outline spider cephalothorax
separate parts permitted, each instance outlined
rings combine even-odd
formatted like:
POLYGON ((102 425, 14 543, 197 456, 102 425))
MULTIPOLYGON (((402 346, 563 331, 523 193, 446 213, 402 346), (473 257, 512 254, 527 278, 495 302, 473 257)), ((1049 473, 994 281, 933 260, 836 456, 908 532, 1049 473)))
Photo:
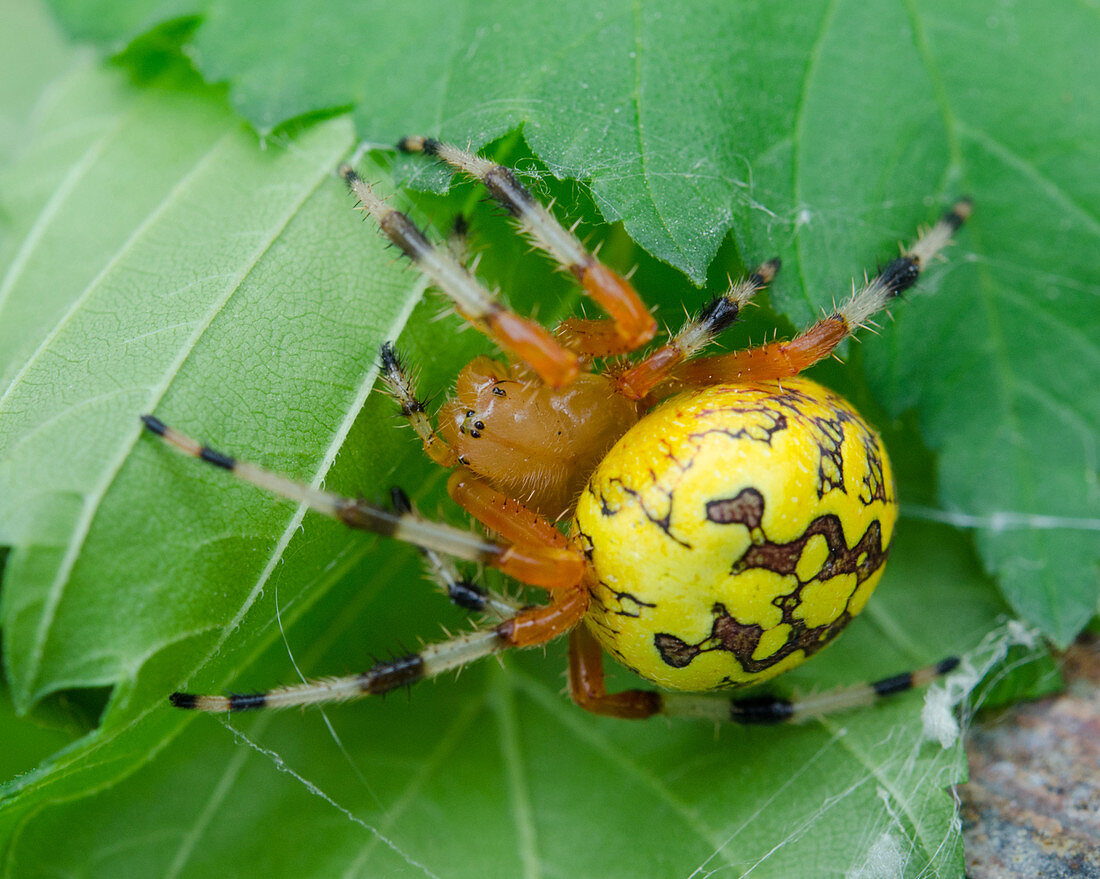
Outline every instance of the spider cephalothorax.
POLYGON ((570 511, 586 479, 610 447, 637 421, 645 409, 638 402, 615 393, 614 381, 606 375, 582 373, 565 388, 553 388, 531 379, 524 367, 507 367, 487 357, 477 357, 459 373, 455 396, 443 406, 439 416, 439 431, 460 464, 491 479, 496 487, 554 521, 570 511))
POLYGON ((453 470, 447 490, 491 535, 485 537, 422 519, 398 489, 392 510, 304 486, 201 445, 149 415, 144 425, 176 448, 358 528, 414 543, 423 549, 430 571, 457 604, 498 618, 493 624, 344 678, 331 678, 249 695, 207 696, 173 693, 177 707, 217 711, 340 700, 388 691, 509 648, 539 645, 569 632, 570 692, 577 704, 598 713, 636 719, 662 713, 751 722, 778 722, 844 708, 908 688, 955 667, 953 658, 923 670, 799 701, 693 695, 762 681, 798 664, 825 646, 860 612, 882 574, 898 511, 890 464, 878 435, 843 398, 800 376, 909 286, 970 214, 969 201, 959 201, 926 233, 837 308, 793 339, 726 354, 696 357, 778 271, 779 260, 769 260, 707 305, 664 344, 632 363, 624 358, 653 340, 657 324, 628 280, 600 263, 503 167, 462 149, 423 138, 405 138, 398 148, 432 155, 481 180, 534 243, 570 271, 609 318, 565 320, 554 333, 508 310, 454 255, 433 246, 408 217, 387 205, 349 166, 340 170, 347 184, 384 233, 452 300, 459 315, 494 339, 508 360, 477 357, 459 372, 454 397, 443 405, 435 428, 391 343, 382 347, 382 379, 434 462, 453 470), (491 566, 551 594, 545 605, 524 605, 458 577, 451 557, 491 566), (667 692, 640 689, 607 694, 602 671, 603 650, 667 692))

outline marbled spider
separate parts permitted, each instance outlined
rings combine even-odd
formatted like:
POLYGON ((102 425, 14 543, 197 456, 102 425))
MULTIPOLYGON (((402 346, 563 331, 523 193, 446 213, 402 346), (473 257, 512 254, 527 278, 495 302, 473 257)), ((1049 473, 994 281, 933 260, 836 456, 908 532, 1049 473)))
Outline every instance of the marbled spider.
POLYGON ((454 603, 498 618, 493 623, 350 675, 242 695, 172 694, 176 707, 212 711, 252 709, 351 699, 389 691, 507 649, 537 646, 569 633, 569 690, 575 702, 586 710, 627 719, 674 714, 761 724, 795 720, 857 705, 918 685, 956 666, 953 658, 919 671, 798 700, 773 697, 731 698, 705 694, 763 681, 804 661, 832 640, 863 607, 881 576, 898 512, 891 467, 879 437, 844 399, 798 374, 825 356, 914 282, 970 214, 970 201, 960 200, 929 230, 835 310, 792 339, 721 355, 697 356, 777 272, 779 260, 769 260, 707 305, 669 340, 633 363, 625 357, 653 340, 658 324, 628 281, 596 260, 506 168, 454 146, 423 138, 405 138, 401 150, 428 154, 481 181, 534 244, 571 272, 608 318, 564 320, 553 333, 507 309, 453 254, 434 246, 406 215, 391 208, 348 166, 340 170, 348 186, 385 235, 450 299, 461 316, 490 337, 506 353, 506 362, 478 356, 459 372, 456 391, 433 424, 392 344, 382 348, 382 379, 433 461, 451 470, 449 495, 484 527, 487 537, 426 520, 395 490, 392 509, 310 488, 200 444, 149 415, 144 426, 173 447, 348 525, 418 545, 454 603), (527 606, 459 578, 450 558, 474 561, 550 593, 546 604, 527 606), (660 689, 607 693, 601 661, 604 650, 660 689))

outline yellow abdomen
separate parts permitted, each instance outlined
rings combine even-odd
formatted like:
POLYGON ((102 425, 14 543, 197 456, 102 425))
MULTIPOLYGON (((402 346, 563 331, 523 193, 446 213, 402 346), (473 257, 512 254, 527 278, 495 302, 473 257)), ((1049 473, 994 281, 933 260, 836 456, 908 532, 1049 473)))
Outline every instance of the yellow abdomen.
POLYGON ((585 621, 607 651, 641 676, 665 688, 696 691, 733 687, 765 680, 801 663, 828 643, 862 609, 881 576, 897 516, 896 494, 890 465, 879 437, 844 399, 813 382, 798 378, 747 385, 718 386, 669 400, 630 429, 599 464, 581 496, 572 528, 581 546, 590 549, 592 606, 585 621))

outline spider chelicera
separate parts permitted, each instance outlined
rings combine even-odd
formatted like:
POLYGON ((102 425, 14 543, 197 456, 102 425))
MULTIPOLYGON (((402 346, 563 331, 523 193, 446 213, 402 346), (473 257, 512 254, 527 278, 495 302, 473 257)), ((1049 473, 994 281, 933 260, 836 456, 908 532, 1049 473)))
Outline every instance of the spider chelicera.
POLYGON ((553 333, 508 309, 448 250, 435 247, 406 215, 391 208, 348 166, 340 170, 347 185, 382 231, 451 300, 460 316, 489 336, 507 354, 507 363, 479 356, 463 368, 434 428, 411 378, 389 342, 381 348, 382 379, 433 461, 452 470, 449 495, 484 527, 487 537, 427 520, 395 489, 391 509, 308 487, 202 445, 150 415, 144 425, 174 448, 353 527, 415 544, 454 603, 497 619, 479 629, 373 666, 360 674, 235 695, 172 694, 175 707, 208 711, 243 710, 345 700, 389 691, 508 649, 538 646, 569 633, 569 692, 579 706, 599 714, 638 719, 662 713, 757 724, 797 720, 858 705, 916 686, 956 667, 956 659, 867 684, 798 699, 707 695, 769 679, 822 649, 860 612, 881 576, 898 512, 890 463, 879 437, 844 399, 798 374, 831 352, 916 280, 971 212, 963 199, 845 302, 794 338, 732 353, 697 357, 779 271, 779 260, 769 260, 703 308, 666 342, 636 361, 625 358, 655 337, 657 323, 628 280, 602 264, 523 187, 511 170, 457 147, 424 138, 405 138, 398 149, 431 155, 481 181, 535 245, 568 269, 608 318, 564 320, 553 333), (526 605, 461 578, 450 559, 471 560, 550 593, 546 604, 526 605), (658 688, 607 693, 602 663, 604 650, 658 688))

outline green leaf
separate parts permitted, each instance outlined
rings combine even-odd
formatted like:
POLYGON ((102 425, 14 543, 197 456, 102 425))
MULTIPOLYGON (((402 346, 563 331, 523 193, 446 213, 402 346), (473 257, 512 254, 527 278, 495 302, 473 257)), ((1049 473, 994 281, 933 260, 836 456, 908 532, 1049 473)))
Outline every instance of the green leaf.
POLYGON ((124 4, 107 0, 54 0, 49 4, 55 16, 68 33, 76 39, 96 41, 111 49, 119 49, 159 25, 196 14, 202 9, 201 5, 190 0, 128 0, 124 4))
MULTIPOLYGON (((189 469, 141 436, 137 415, 153 410, 196 429, 212 425, 228 440, 237 429, 255 436, 281 435, 274 453, 284 467, 318 478, 327 470, 373 381, 377 345, 401 327, 424 286, 364 231, 333 171, 353 143, 346 120, 316 127, 282 147, 260 151, 251 133, 208 91, 183 72, 166 71, 159 83, 139 93, 83 54, 58 70, 26 125, 22 151, 2 179, 8 223, 2 284, 4 385, 0 406, 0 532, 10 545, 0 596, 6 677, 19 713, 64 688, 116 686, 99 727, 36 771, 9 784, 8 821, 50 800, 87 794, 139 765, 179 731, 182 719, 163 709, 164 695, 203 661, 234 614, 244 614, 294 540, 298 516, 284 506, 246 502, 243 510, 177 504, 176 492, 195 483, 189 469), (322 428, 316 418, 315 403, 333 415, 322 428)), ((340 550, 313 544, 293 556, 312 569, 308 583, 340 550)), ((379 457, 372 484, 390 463, 379 457)))
POLYGON ((948 170, 980 205, 935 297, 915 297, 910 313, 891 328, 887 345, 868 346, 869 380, 893 412, 916 408, 923 438, 938 455, 939 520, 976 530, 979 553, 1018 615, 1036 623, 1061 646, 1067 645, 1097 611, 1100 552, 1100 483, 1097 442, 1100 430, 1100 270, 1094 257, 1100 235, 1100 181, 1090 168, 1088 146, 1100 133, 1100 87, 1080 74, 1093 52, 1081 35, 1096 24, 1096 11, 1065 5, 1049 16, 1041 7, 989 10, 977 4, 932 10, 913 19, 915 49, 928 78, 950 159, 948 170))
MULTIPOLYGON (((390 401, 372 394, 377 346, 413 317, 399 344, 422 369, 425 389, 443 389, 484 342, 419 300, 423 284, 361 222, 331 171, 352 151, 352 127, 341 119, 270 137, 263 151, 212 90, 171 65, 142 90, 61 46, 35 15, 3 57, 26 70, 47 45, 57 64, 33 104, 12 99, 2 108, 12 157, 0 180, 5 222, 0 257, 0 535, 11 547, 0 593, 5 672, 15 708, 64 729, 25 750, 14 773, 56 746, 54 755, 2 787, 0 859, 6 874, 205 875, 215 872, 339 875, 683 875, 715 869, 778 876, 844 875, 891 851, 902 875, 960 875, 961 853, 949 786, 964 773, 960 750, 919 741, 920 694, 809 726, 761 731, 602 720, 573 710, 561 693, 562 645, 417 688, 411 697, 251 718, 240 726, 259 752, 213 720, 170 710, 164 695, 183 685, 202 690, 263 687, 308 676, 360 669, 375 656, 464 625, 462 616, 424 586, 415 553, 319 521, 140 436, 136 415, 149 410, 229 451, 333 489, 380 498, 394 481, 413 489, 424 511, 441 508, 440 477, 396 423, 390 401), (87 688, 111 688, 99 707, 87 688)), ((721 129, 731 138, 776 217, 735 200, 741 249, 752 257, 779 249, 792 269, 772 298, 800 318, 843 285, 818 283, 854 273, 936 210, 921 202, 947 153, 919 131, 881 179, 859 185, 836 169, 872 163, 901 137, 895 129, 866 145, 866 122, 845 133, 850 157, 816 149, 836 124, 835 94, 806 91, 805 107, 775 151, 757 151, 769 117, 747 90, 721 129), (797 188, 785 177, 796 144, 804 170, 797 188)), ((907 520, 879 595, 838 645, 782 684, 807 689, 873 678, 972 648, 1004 611, 957 531, 907 520)), ((868 361, 879 348, 902 409, 915 384, 938 407, 949 397, 919 377, 961 345, 953 325, 926 334, 906 316, 965 294, 958 271, 938 269, 898 317, 915 341, 868 339, 868 361)), ((547 322, 577 305, 569 282, 526 251, 491 209, 473 210, 483 272, 547 322)), ((671 324, 703 297, 680 276, 638 251, 620 229, 601 228, 609 263, 641 262, 636 282, 671 324)), ((698 62, 735 92, 752 77, 791 75, 797 91, 808 67, 755 64, 761 30, 728 35, 745 54, 729 69, 673 40, 664 72, 698 62)), ((722 238, 725 226, 708 225, 705 191, 692 203, 682 167, 659 165, 667 192, 637 216, 656 241, 668 210, 722 238)), ((906 497, 931 506, 929 461, 907 423, 884 421, 906 497)), ((590 191, 547 180, 537 187, 590 232, 612 203, 595 180, 590 191)), ((417 77, 439 47, 410 27, 407 54, 383 67, 417 77)), ((543 159, 566 144, 581 163, 591 142, 556 127, 540 143, 529 118, 525 134, 543 159)), ((792 54, 812 35, 821 72, 829 39, 809 11, 788 23, 792 54)), ((446 199, 418 198, 416 208, 440 226, 478 191, 462 186, 446 199)), ((393 118, 422 109, 402 79, 375 105, 393 118)), ((853 369, 827 371, 866 410, 875 407, 853 369)), ((762 309, 730 342, 757 338, 776 318, 762 309)), ((691 149, 691 121, 668 107, 661 117, 691 149)), ((1073 456, 1032 465, 1037 480, 1073 470, 1073 456)), ((985 186, 973 192, 992 217, 1015 217, 985 186)), ((735 247, 724 246, 712 271, 717 278, 740 267, 735 247)), ((25 744, 29 722, 0 707, 0 720, 25 744)), ((313 88, 310 67, 266 79, 313 88)), ((365 161, 363 172, 387 185, 386 162, 365 161)), ((826 24, 859 32, 838 6, 826 24)), ((951 259, 984 254, 966 237, 951 259)), ((519 144, 496 146, 532 169, 519 144)), ((443 128, 465 138, 453 107, 443 128)), ((1065 556, 1092 559, 1081 540, 1065 556)), ((880 114, 897 122, 901 96, 880 114)), ((633 169, 606 186, 637 184, 633 169)), ((519 121, 497 106, 483 117, 519 121)), ((287 34, 265 51, 282 58, 287 34)), ((998 490, 1016 476, 997 472, 998 490)), ((965 350, 985 344, 976 330, 965 350)))
POLYGON ((5 744, 0 754, 0 778, 9 779, 31 771, 55 752, 68 745, 74 736, 63 730, 44 728, 25 718, 17 717, 7 693, 0 689, 0 740, 5 744))

